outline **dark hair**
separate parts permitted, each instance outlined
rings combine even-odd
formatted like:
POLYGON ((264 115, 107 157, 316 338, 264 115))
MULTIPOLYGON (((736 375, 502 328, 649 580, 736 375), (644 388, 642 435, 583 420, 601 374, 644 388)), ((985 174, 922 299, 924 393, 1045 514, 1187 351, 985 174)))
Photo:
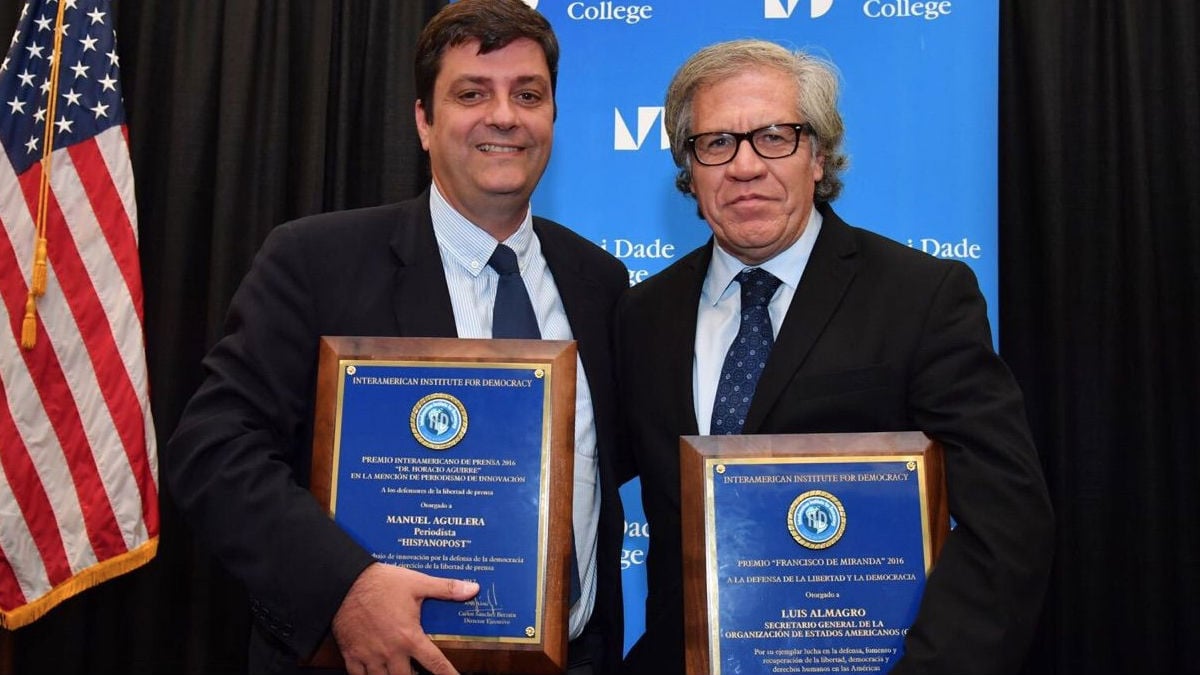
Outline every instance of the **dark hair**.
POLYGON ((423 28, 417 42, 414 69, 417 96, 422 102, 427 122, 433 122, 433 92, 436 79, 440 71, 442 55, 447 49, 475 41, 479 42, 479 54, 486 54, 503 48, 518 39, 525 38, 532 40, 540 46, 545 56, 550 76, 552 95, 556 88, 559 53, 558 41, 549 23, 544 16, 520 0, 460 0, 441 9, 423 28))

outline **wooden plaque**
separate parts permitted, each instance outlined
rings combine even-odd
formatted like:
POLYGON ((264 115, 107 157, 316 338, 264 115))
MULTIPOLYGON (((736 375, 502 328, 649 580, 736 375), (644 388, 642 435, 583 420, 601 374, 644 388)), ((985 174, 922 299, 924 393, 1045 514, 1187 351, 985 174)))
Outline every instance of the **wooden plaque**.
POLYGON ((681 438, 681 495, 686 668, 688 675, 763 672, 886 672, 902 654, 903 636, 916 613, 925 579, 950 529, 941 446, 918 431, 886 433, 717 436, 691 436, 681 438))
MULTIPOLYGON (((380 561, 412 568, 436 576, 478 581, 482 589, 476 598, 462 604, 428 599, 423 605, 422 626, 460 672, 556 674, 565 671, 570 563, 576 369, 576 344, 572 341, 354 337, 322 337, 315 412, 311 491, 336 521, 380 561)), ((342 669, 344 663, 331 636, 304 666, 342 669)))

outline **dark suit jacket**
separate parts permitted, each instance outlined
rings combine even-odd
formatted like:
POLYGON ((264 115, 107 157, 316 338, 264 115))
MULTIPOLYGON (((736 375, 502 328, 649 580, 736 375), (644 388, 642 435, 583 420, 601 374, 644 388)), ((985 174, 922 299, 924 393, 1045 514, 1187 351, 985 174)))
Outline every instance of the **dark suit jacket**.
MULTIPOLYGON (((1039 613, 1052 556, 1052 513, 1039 462, 1028 431, 1020 391, 993 348, 983 300, 972 272, 963 263, 939 260, 843 222, 827 205, 821 205, 823 226, 752 401, 744 434, 920 430, 941 441, 945 448, 950 510, 957 522, 928 581, 918 617, 907 638, 905 658, 893 672, 967 674, 1012 672, 1020 667, 1039 613)), ((712 255, 711 242, 628 292, 618 309, 618 377, 631 435, 630 468, 641 477, 643 503, 649 524, 647 632, 626 657, 631 673, 683 673, 680 515, 679 436, 697 434, 692 385, 696 316, 702 283, 712 255)))
MULTIPOLYGON (((374 559, 333 523, 307 490, 319 336, 326 335, 456 337, 454 316, 431 221, 428 192, 415 199, 387 206, 313 216, 285 224, 272 231, 232 301, 224 336, 205 359, 207 378, 186 409, 163 458, 163 473, 173 497, 201 539, 248 589, 256 625, 251 646, 251 672, 286 670, 318 646, 352 581, 374 559)), ((610 663, 619 660, 623 641, 619 563, 624 520, 611 458, 615 451, 616 408, 610 324, 615 302, 628 283, 624 266, 601 249, 556 223, 535 217, 533 226, 565 307, 591 390, 596 422, 601 492, 596 605, 589 629, 602 633, 610 663)))

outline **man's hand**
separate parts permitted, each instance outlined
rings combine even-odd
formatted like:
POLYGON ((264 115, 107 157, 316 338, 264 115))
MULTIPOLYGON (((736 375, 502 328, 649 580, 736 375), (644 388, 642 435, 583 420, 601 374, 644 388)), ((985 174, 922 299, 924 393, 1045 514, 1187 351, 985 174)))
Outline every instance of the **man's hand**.
POLYGON ((351 587, 333 619, 332 630, 350 675, 412 675, 411 657, 434 675, 457 675, 457 671, 425 633, 420 623, 421 604, 425 598, 465 601, 475 596, 480 588, 476 583, 430 576, 408 569, 374 562, 362 572, 351 587))

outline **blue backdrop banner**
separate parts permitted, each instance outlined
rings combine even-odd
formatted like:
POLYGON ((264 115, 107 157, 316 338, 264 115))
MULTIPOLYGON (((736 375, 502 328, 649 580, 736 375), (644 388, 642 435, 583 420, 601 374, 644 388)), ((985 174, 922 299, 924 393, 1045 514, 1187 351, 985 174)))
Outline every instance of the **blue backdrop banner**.
MULTIPOLYGON (((628 266, 632 284, 643 280, 709 239, 708 227, 697 215, 694 201, 677 192, 663 119, 663 98, 671 76, 689 55, 712 42, 748 37, 768 39, 827 58, 840 69, 849 169, 844 175, 845 189, 835 205, 843 219, 933 255, 964 260, 975 270, 988 303, 992 327, 996 326, 998 0, 525 0, 550 20, 562 44, 554 152, 548 170, 533 198, 534 213, 560 221, 606 248, 628 266)), ((624 556, 627 617, 626 641, 629 646, 643 631, 644 572, 647 533, 636 483, 624 487, 628 525, 624 556)))

